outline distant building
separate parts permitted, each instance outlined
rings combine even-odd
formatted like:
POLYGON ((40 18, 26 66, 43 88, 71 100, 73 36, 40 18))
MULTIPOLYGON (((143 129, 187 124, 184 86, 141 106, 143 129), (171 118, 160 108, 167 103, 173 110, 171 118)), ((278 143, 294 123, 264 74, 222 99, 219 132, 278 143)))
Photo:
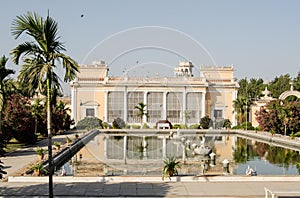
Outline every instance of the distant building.
POLYGON ((255 115, 260 109, 260 108, 265 106, 270 102, 276 100, 284 100, 288 97, 291 96, 295 96, 298 98, 300 98, 300 93, 299 91, 295 91, 293 87, 293 83, 291 81, 290 85, 291 84, 290 90, 288 90, 284 92, 280 95, 278 99, 270 96, 268 96, 272 93, 268 90, 267 86, 264 91, 262 91, 263 96, 259 99, 253 102, 250 109, 248 121, 251 122, 254 127, 258 127, 259 125, 259 124, 256 119, 256 115, 255 115))
POLYGON ((249 114, 249 118, 246 120, 252 123, 252 126, 257 127, 259 126, 259 124, 256 119, 256 115, 255 115, 260 109, 260 108, 264 106, 271 101, 275 100, 277 99, 270 96, 268 96, 272 93, 266 87, 264 91, 262 91, 263 96, 258 99, 258 100, 253 101, 253 105, 252 103, 249 114))
POLYGON ((72 108, 72 115, 76 123, 80 120, 87 116, 95 116, 101 119, 105 122, 112 123, 114 119, 118 117, 123 119, 127 124, 134 124, 147 123, 153 127, 160 120, 168 120, 173 124, 192 124, 199 123, 199 120, 206 115, 210 117, 216 122, 221 119, 230 119, 232 123, 236 123, 233 111, 233 101, 237 96, 238 84, 233 75, 234 70, 233 66, 208 67, 206 66, 200 67, 200 77, 194 77, 192 70, 193 66, 192 62, 180 62, 178 67, 174 68, 174 77, 161 77, 157 76, 151 77, 130 77, 126 73, 122 76, 117 77, 109 76, 109 69, 103 60, 99 62, 94 62, 90 65, 80 65, 80 72, 77 77, 71 84, 72 108), (148 117, 144 116, 142 121, 138 115, 138 110, 135 108, 141 101, 146 105, 148 117))

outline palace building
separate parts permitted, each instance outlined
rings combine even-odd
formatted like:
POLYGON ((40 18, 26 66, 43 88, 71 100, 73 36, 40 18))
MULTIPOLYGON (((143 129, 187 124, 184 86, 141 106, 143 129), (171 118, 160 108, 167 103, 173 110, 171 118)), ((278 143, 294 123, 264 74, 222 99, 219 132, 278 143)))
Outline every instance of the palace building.
POLYGON ((162 77, 158 76, 148 77, 132 77, 125 73, 121 76, 115 77, 109 75, 109 68, 103 60, 98 62, 94 62, 90 65, 80 65, 80 72, 75 80, 71 82, 72 112, 72 116, 76 123, 80 120, 87 116, 95 116, 108 123, 112 123, 114 119, 119 118, 123 119, 128 124, 135 124, 146 123, 153 128, 158 120, 167 120, 174 124, 185 124, 190 125, 198 123, 202 117, 208 115, 215 123, 221 119, 229 119, 234 124, 236 123, 233 111, 233 100, 237 98, 238 83, 234 76, 234 70, 233 66, 218 66, 220 67, 204 66, 200 67, 199 73, 196 78, 192 71, 194 66, 191 62, 180 62, 178 66, 174 68, 174 77, 162 77), (139 110, 134 107, 143 102, 146 106, 147 116, 143 116, 143 120, 138 116, 139 110))

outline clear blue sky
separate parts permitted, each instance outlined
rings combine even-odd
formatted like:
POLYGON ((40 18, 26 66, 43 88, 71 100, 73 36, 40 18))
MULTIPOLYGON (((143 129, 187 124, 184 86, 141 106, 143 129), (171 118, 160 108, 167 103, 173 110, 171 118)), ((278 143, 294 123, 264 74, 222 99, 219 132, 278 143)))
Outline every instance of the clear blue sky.
MULTIPOLYGON (((147 40, 140 45, 153 45, 158 46, 161 39, 169 33, 164 33, 167 27, 172 31, 182 35, 178 42, 176 35, 170 39, 178 45, 173 50, 165 52, 160 49, 145 49, 127 53, 116 59, 112 65, 111 75, 119 75, 121 71, 127 70, 135 64, 143 65, 143 63, 156 62, 163 62, 160 64, 175 66, 187 52, 187 57, 194 59, 199 51, 199 60, 189 60, 197 63, 196 67, 199 68, 202 57, 203 64, 230 65, 235 65, 235 75, 238 79, 245 78, 260 77, 267 80, 272 80, 276 76, 289 73, 293 78, 300 70, 300 1, 296 0, 282 1, 271 0, 237 1, 230 0, 226 1, 198 1, 154 0, 150 1, 132 0, 111 0, 107 1, 95 0, 80 1, 72 0, 53 0, 49 1, 33 0, 11 0, 2 2, 0 16, 1 20, 0 53, 8 56, 10 51, 23 40, 14 40, 10 31, 12 21, 16 16, 24 14, 28 11, 35 11, 42 16, 46 16, 49 9, 50 15, 59 23, 59 34, 67 49, 66 53, 72 57, 79 63, 91 63, 92 59, 104 60, 110 62, 108 52, 116 53, 111 58, 118 55, 118 49, 127 50, 119 46, 123 38, 131 42, 133 38, 147 40), (110 42, 103 43, 102 41, 121 31, 132 28, 142 27, 149 26, 163 27, 163 33, 158 36, 147 32, 146 38, 141 38, 133 32, 129 38, 122 34, 116 39, 110 42), (183 43, 177 44, 188 38, 192 38, 202 47, 203 51, 183 46, 179 56, 174 54, 183 43)), ((16 70, 20 68, 10 62, 7 66, 16 70)), ((173 45, 169 41, 168 46, 173 45)), ((145 67, 152 64, 144 64, 145 67)))

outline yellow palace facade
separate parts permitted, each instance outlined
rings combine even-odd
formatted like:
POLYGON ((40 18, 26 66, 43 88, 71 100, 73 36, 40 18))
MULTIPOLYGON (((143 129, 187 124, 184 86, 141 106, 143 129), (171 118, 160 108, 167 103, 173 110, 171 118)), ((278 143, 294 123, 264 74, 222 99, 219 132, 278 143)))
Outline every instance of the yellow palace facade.
POLYGON ((135 124, 146 123, 152 127, 160 120, 168 120, 173 124, 185 124, 189 125, 199 123, 200 119, 207 115, 215 122, 221 119, 229 119, 234 125, 236 122, 233 107, 233 101, 237 96, 238 85, 237 81, 234 77, 234 70, 233 66, 221 66, 217 67, 205 66, 200 67, 198 78, 194 76, 192 71, 194 66, 191 62, 180 62, 178 66, 174 68, 174 77, 162 77, 158 76, 148 77, 132 77, 126 74, 116 77, 109 75, 109 69, 103 60, 89 65, 80 65, 80 72, 77 77, 71 84, 71 96, 72 116, 76 123, 85 117, 90 116, 95 116, 108 123, 112 123, 114 119, 119 118, 123 119, 128 124, 135 124), (134 107, 141 103, 146 104, 146 109, 147 115, 141 119, 138 115, 139 111, 134 107))

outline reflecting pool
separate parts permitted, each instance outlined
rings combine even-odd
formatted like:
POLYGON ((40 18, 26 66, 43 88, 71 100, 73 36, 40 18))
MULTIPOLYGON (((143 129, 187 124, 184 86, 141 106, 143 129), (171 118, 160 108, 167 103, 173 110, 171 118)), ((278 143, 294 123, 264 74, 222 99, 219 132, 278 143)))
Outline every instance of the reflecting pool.
MULTIPOLYGON (((86 145, 67 163, 62 167, 66 170, 67 175, 86 176, 119 175, 161 175, 164 159, 169 156, 174 156, 181 161, 180 175, 199 175, 203 174, 210 175, 221 175, 225 174, 238 175, 245 175, 248 168, 251 168, 257 172, 257 175, 299 175, 299 171, 296 167, 296 163, 300 161, 299 151, 295 151, 276 146, 253 139, 246 139, 238 135, 183 134, 178 132, 173 135, 167 133, 163 134, 121 133, 101 133, 98 135, 86 145), (208 148, 212 151, 201 155, 198 151, 202 148, 208 148), (226 164, 224 163, 227 159, 229 163, 227 169, 225 168, 226 164)), ((56 172, 59 174, 60 170, 56 172)))

